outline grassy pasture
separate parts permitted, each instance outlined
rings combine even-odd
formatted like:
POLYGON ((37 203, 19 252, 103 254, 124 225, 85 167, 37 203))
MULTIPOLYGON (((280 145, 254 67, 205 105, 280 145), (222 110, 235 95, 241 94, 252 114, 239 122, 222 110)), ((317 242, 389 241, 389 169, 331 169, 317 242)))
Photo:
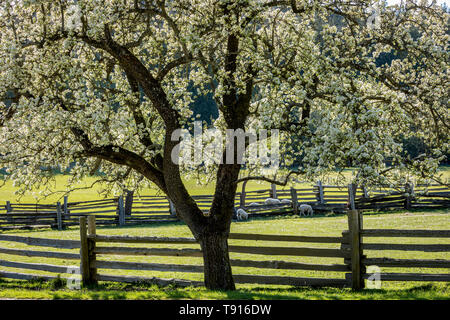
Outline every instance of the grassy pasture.
MULTIPOLYGON (((8 200, 12 202, 31 203, 55 203, 61 200, 61 193, 50 196, 46 198, 42 198, 39 194, 39 190, 34 190, 19 198, 15 193, 17 189, 11 181, 7 181, 0 189, 0 205, 3 205, 8 200)), ((91 189, 76 190, 70 194, 69 201, 86 201, 99 199, 106 196, 109 197, 116 195, 100 195, 99 193, 102 187, 101 184, 97 184, 91 189)), ((194 178, 189 180, 185 180, 185 184, 190 193, 194 195, 204 195, 213 194, 215 186, 213 182, 206 185, 199 185, 194 178)), ((64 191, 68 182, 68 175, 56 175, 52 183, 50 183, 47 187, 54 191, 64 191)), ((270 184, 265 182, 253 181, 249 181, 246 186, 246 191, 266 189, 270 189, 270 184)), ((441 166, 439 169, 441 175, 441 180, 446 181, 450 179, 450 166, 441 166)), ((95 177, 88 177, 80 184, 70 187, 75 188, 86 187, 90 185, 95 181, 95 177)), ((345 170, 340 174, 349 182, 354 170, 350 168, 345 170)), ((146 189, 141 192, 142 195, 151 195, 160 194, 159 190, 151 189, 146 189)), ((293 187, 300 188, 311 187, 314 183, 308 183, 296 182, 293 187)), ((279 190, 291 188, 289 186, 283 187, 277 186, 279 190)), ((241 191, 241 183, 236 190, 241 191)), ((284 176, 280 172, 279 177, 284 176)), ((336 173, 334 177, 339 176, 336 173)))
MULTIPOLYGON (((364 290, 360 292, 353 292, 348 289, 325 288, 321 289, 305 288, 291 288, 284 286, 238 285, 238 290, 234 292, 212 292, 202 288, 162 288, 141 284, 101 283, 98 287, 72 291, 60 286, 58 282, 20 281, 0 280, 0 298, 73 299, 231 299, 450 299, 450 285, 442 283, 398 282, 383 282, 381 290, 364 290)), ((347 217, 342 215, 331 215, 311 218, 281 217, 255 218, 249 221, 232 223, 232 232, 321 236, 340 236, 342 232, 347 229, 347 217)), ((450 210, 364 213, 364 228, 401 229, 450 229, 450 210)), ((98 227, 98 234, 110 235, 191 237, 190 230, 182 223, 148 225, 119 227, 98 227)), ((309 277, 344 278, 344 272, 324 272, 300 270, 276 270, 233 267, 234 274, 275 275, 309 277)), ((117 260, 131 262, 177 263, 198 265, 202 263, 201 258, 171 257, 113 256, 99 256, 99 260, 117 260)), ((404 259, 441 259, 450 260, 450 253, 411 252, 399 251, 365 251, 368 257, 386 257, 404 259)), ((125 270, 100 270, 98 272, 114 275, 125 275, 202 280, 202 274, 186 273, 125 270)), ((230 253, 232 259, 277 260, 324 264, 342 264, 344 259, 334 258, 308 258, 259 256, 246 254, 230 253)), ((57 231, 48 229, 31 231, 9 231, 8 234, 36 237, 79 240, 79 230, 75 226, 63 231, 57 231)), ((47 258, 24 257, 0 254, 0 260, 61 265, 77 265, 78 261, 47 258)), ((31 194, 28 194, 19 199, 14 195, 15 187, 8 181, 0 190, 0 204, 4 204, 7 199, 13 202, 34 203, 38 200, 31 194)), ((450 244, 450 239, 404 238, 392 238, 386 239, 372 238, 364 241, 382 243, 414 243, 418 244, 437 243, 450 244)), ((274 243, 261 241, 255 242, 239 240, 230 240, 230 244, 247 245, 315 247, 339 248, 339 244, 335 245, 274 243)), ((78 201, 100 199, 97 188, 77 191, 69 195, 69 201, 78 201)), ((192 194, 212 194, 214 188, 213 184, 199 186, 194 180, 188 180, 185 184, 192 194)), ((381 272, 448 273, 449 269, 422 269, 382 268, 381 272)), ((69 177, 61 175, 55 177, 53 190, 63 190, 69 177)), ((265 189, 269 189, 269 184, 250 181, 247 185, 246 191, 265 189)), ((25 244, 0 242, 2 248, 32 249, 25 244)), ((50 273, 10 268, 3 270, 45 275, 50 273)), ((78 253, 78 250, 63 250, 34 247, 34 250, 68 252, 78 253)), ((60 196, 56 195, 45 199, 40 199, 39 203, 55 203, 60 196)), ((450 167, 441 167, 444 179, 450 178, 450 167)), ((91 184, 95 178, 88 178, 78 187, 91 184)), ((157 194, 156 190, 144 190, 143 195, 157 194)), ((351 178, 352 170, 344 170, 344 176, 351 178)), ((297 189, 311 184, 297 183, 297 189)))
MULTIPOLYGON (((14 194, 16 189, 11 181, 7 181, 4 186, 0 188, 0 205, 4 205, 7 199, 12 202, 29 203, 35 203, 37 202, 45 204, 50 203, 56 203, 57 201, 61 201, 61 194, 52 195, 46 198, 39 196, 38 191, 40 190, 35 190, 20 197, 14 194)), ((101 185, 98 184, 91 189, 76 190, 70 193, 69 200, 74 202, 81 201, 86 201, 99 199, 105 197, 116 196, 112 194, 100 194, 101 185)), ((192 195, 208 195, 213 194, 215 187, 213 183, 206 185, 200 185, 194 180, 186 180, 185 184, 187 188, 192 195)), ((69 176, 63 175, 57 175, 54 180, 51 186, 52 190, 56 190, 61 191, 65 190, 69 176)), ((246 191, 266 189, 270 189, 270 184, 266 183, 261 183, 254 181, 249 181, 246 186, 246 191)), ((87 178, 81 183, 72 187, 80 188, 89 186, 96 180, 94 176, 87 178)), ((141 195, 157 195, 161 194, 157 189, 146 189, 141 192, 141 195)), ((296 187, 305 186, 312 186, 312 184, 302 183, 297 183, 296 187)), ((241 183, 238 187, 238 191, 241 191, 241 183)))
MULTIPOLYGON (((104 299, 112 298, 145 299, 182 298, 205 299, 277 299, 409 299, 450 299, 450 285, 441 283, 399 282, 383 282, 381 291, 367 289, 362 292, 354 293, 347 289, 321 289, 291 288, 284 286, 238 285, 238 291, 231 293, 211 292, 201 288, 189 288, 185 289, 169 288, 160 289, 155 286, 146 286, 105 283, 95 288, 86 288, 80 291, 73 291, 63 288, 51 288, 52 284, 2 280, 0 284, 0 298, 10 297, 104 299)), ((340 236, 342 231, 347 230, 347 218, 343 214, 330 216, 309 218, 288 217, 256 218, 251 221, 232 223, 232 232, 321 236, 340 236)), ((445 210, 389 213, 367 213, 364 217, 364 228, 403 229, 450 229, 450 210, 445 210)), ((156 236, 191 237, 188 227, 181 223, 120 227, 99 227, 97 233, 104 235, 156 236)), ((277 270, 233 267, 234 274, 275 275, 310 277, 343 278, 344 272, 326 272, 299 270, 277 270)), ((97 260, 114 260, 134 262, 201 264, 201 258, 181 257, 155 257, 100 255, 97 260)), ((189 273, 124 270, 100 270, 99 273, 122 275, 202 280, 202 273, 189 273)), ((368 257, 384 257, 410 259, 441 259, 450 260, 450 253, 413 252, 397 251, 364 251, 368 257)), ((259 256, 247 254, 230 253, 231 259, 278 260, 325 264, 343 264, 343 258, 287 257, 259 256)), ((36 231, 16 231, 7 233, 26 236, 61 239, 79 239, 79 232, 76 227, 65 231, 44 230, 36 231)), ((437 243, 450 244, 450 239, 406 238, 367 238, 364 242, 391 243, 413 243, 418 244, 437 243)), ((230 244, 241 245, 319 247, 338 248, 339 244, 296 244, 262 241, 230 240, 230 244)), ((75 265, 78 261, 43 258, 19 257, 0 254, 0 259, 17 261, 66 265, 75 265)), ((381 268, 381 272, 448 273, 448 269, 400 268, 381 268)), ((11 248, 28 248, 25 244, 1 242, 0 246, 11 248)), ((9 268, 4 268, 9 271, 26 272, 45 275, 49 273, 9 268)), ((188 245, 169 245, 175 248, 196 247, 188 245)), ((37 250, 53 251, 58 249, 38 248, 37 250)), ((151 245, 151 247, 168 247, 168 245, 151 245)), ((66 252, 77 252, 77 250, 62 250, 66 252)), ((134 245, 142 247, 147 245, 134 245)))

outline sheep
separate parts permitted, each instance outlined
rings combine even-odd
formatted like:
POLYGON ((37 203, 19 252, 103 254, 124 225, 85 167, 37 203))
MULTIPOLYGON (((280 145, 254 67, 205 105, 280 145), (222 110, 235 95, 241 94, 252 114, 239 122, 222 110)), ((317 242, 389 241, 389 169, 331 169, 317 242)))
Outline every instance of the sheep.
POLYGON ((279 199, 269 198, 267 198, 264 203, 267 205, 278 204, 280 204, 281 203, 279 199))
POLYGON ((248 218, 248 213, 244 210, 241 208, 240 207, 237 211, 237 220, 247 220, 248 218))
POLYGON ((308 215, 313 216, 313 210, 311 206, 306 204, 301 204, 299 207, 299 213, 300 217, 302 215, 306 216, 308 215))
POLYGON ((291 204, 291 200, 289 199, 282 199, 281 202, 283 204, 291 204))
POLYGON ((254 206, 258 206, 260 204, 258 203, 253 202, 249 204, 248 207, 254 206))

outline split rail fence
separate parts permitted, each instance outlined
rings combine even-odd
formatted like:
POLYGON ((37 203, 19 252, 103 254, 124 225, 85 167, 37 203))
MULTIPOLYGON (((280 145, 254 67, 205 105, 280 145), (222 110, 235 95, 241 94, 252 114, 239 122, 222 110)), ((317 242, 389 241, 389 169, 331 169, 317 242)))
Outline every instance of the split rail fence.
POLYGON ((65 240, 18 236, 12 235, 0 234, 0 243, 7 243, 0 247, 0 272, 0 278, 27 280, 39 279, 48 280, 56 279, 58 275, 64 274, 63 278, 67 278, 67 274, 79 273, 80 254, 72 251, 80 248, 80 240, 65 240), (23 273, 23 270, 27 271, 32 270, 46 272, 43 274, 31 274, 28 272, 23 273), (17 248, 19 244, 26 244, 25 248, 17 248), (50 259, 53 263, 43 263, 46 259, 50 259), (13 261, 5 257, 16 257, 13 261), (24 261, 23 257, 27 257, 24 261), (63 265, 69 263, 69 265, 63 265))
MULTIPOLYGON (((367 255, 375 250, 380 251, 404 251, 438 253, 450 253, 450 244, 436 243, 419 244, 403 243, 365 243, 366 238, 408 237, 432 239, 437 238, 450 239, 450 230, 420 230, 364 229, 362 215, 358 210, 350 210, 348 214, 349 229, 337 237, 319 236, 280 235, 231 233, 229 239, 229 248, 235 283, 242 284, 341 287, 350 287, 356 290, 364 288, 366 278, 370 279, 375 275, 367 272, 368 267, 373 265, 383 268, 422 269, 435 268, 450 270, 450 259, 395 259, 387 257, 372 257, 367 255), (304 270, 319 273, 324 277, 298 276, 298 272, 304 270), (319 257, 321 263, 310 263, 311 257, 319 257), (328 258, 342 262, 323 264, 328 258), (309 243, 309 245, 298 247, 299 243, 309 243), (249 269, 253 270, 252 274, 245 274, 249 269)), ((41 263, 44 257, 65 263, 72 262, 78 264, 83 284, 94 284, 100 281, 125 282, 146 282, 160 285, 203 286, 202 280, 194 280, 187 275, 196 274, 198 279, 203 272, 202 259, 202 251, 194 238, 138 237, 102 235, 97 233, 95 216, 80 217, 80 240, 60 240, 0 234, 0 242, 25 244, 33 249, 20 249, 0 246, 0 278, 25 279, 41 278, 46 280, 55 279, 59 274, 70 273, 74 270, 65 265, 47 264, 41 263), (123 274, 131 271, 139 272, 160 273, 168 272, 182 275, 177 278, 168 279, 157 276, 140 276, 123 274), (39 263, 6 260, 5 256, 24 256, 32 258, 39 258, 39 263), (45 275, 32 274, 15 271, 7 268, 46 271, 45 275), (36 247, 55 248, 59 251, 34 250, 36 247), (125 257, 141 257, 138 263, 125 257), (107 274, 104 270, 116 270, 115 274, 107 274), (80 249, 79 253, 73 253, 74 249, 80 249)), ((450 273, 381 273, 375 274, 382 281, 438 281, 450 282, 450 273)))
MULTIPOLYGON (((349 209, 368 210, 431 208, 450 208, 450 190, 447 186, 435 185, 420 185, 416 186, 409 184, 401 188, 394 189, 386 187, 378 187, 370 190, 353 185, 343 186, 323 185, 319 180, 316 186, 308 188, 294 188, 278 190, 274 184, 268 189, 246 191, 244 183, 242 190, 236 194, 235 203, 236 208, 244 208, 251 217, 274 215, 299 214, 298 208, 300 204, 310 204, 316 213, 332 211, 338 213, 346 213, 349 209), (281 203, 268 205, 263 202, 268 198, 280 199, 281 203)), ((49 227, 60 229, 73 225, 77 225, 81 216, 96 216, 98 225, 125 225, 175 221, 179 220, 174 205, 166 196, 134 196, 133 192, 128 191, 124 196, 106 199, 88 201, 70 202, 66 196, 62 203, 50 204, 14 204, 7 201, 5 205, 0 206, 0 229, 30 228, 49 227)), ((213 195, 195 195, 193 197, 201 209, 206 212, 211 207, 213 195)))
POLYGON ((406 241, 408 243, 391 243, 385 241, 391 238, 438 239, 450 239, 450 230, 407 230, 385 229, 363 229, 363 216, 358 210, 351 210, 348 215, 349 219, 349 231, 343 232, 344 238, 351 241, 342 245, 343 249, 351 251, 351 259, 346 259, 346 263, 351 263, 352 273, 345 275, 352 283, 353 288, 358 289, 364 287, 364 279, 384 281, 425 281, 450 282, 450 272, 439 274, 440 273, 382 272, 370 273, 368 270, 371 265, 377 268, 403 268, 401 269, 410 268, 414 270, 430 269, 437 269, 450 270, 450 260, 442 259, 424 259, 394 258, 389 255, 382 257, 367 256, 369 253, 374 254, 381 251, 389 253, 393 251, 409 252, 444 253, 450 252, 450 243, 421 243, 406 241), (372 238, 384 240, 376 243, 365 241, 372 238))

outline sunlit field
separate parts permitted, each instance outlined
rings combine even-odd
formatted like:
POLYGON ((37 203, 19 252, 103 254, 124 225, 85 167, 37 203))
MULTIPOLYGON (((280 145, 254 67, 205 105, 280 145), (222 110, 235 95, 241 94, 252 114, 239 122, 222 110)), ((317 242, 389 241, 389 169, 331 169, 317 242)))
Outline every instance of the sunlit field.
MULTIPOLYGON (((340 289, 328 288, 318 289, 296 288, 284 286, 258 285, 237 285, 238 291, 228 294, 212 292, 199 288, 159 288, 155 286, 148 286, 102 283, 97 287, 72 291, 63 287, 53 289, 50 284, 35 282, 2 280, 0 284, 0 297, 64 298, 97 299, 107 298, 112 299, 143 299, 152 296, 167 299, 179 297, 198 299, 199 298, 288 299, 443 299, 450 299, 450 285, 443 283, 409 282, 383 282, 380 290, 366 289, 361 292, 353 292, 349 289, 340 289)), ((257 218, 244 222, 232 223, 231 231, 237 233, 252 233, 317 236, 340 236, 342 232, 347 229, 347 217, 343 214, 309 218, 289 217, 257 218)), ((450 210, 445 210, 426 211, 365 213, 364 218, 364 228, 423 229, 433 230, 442 229, 450 229, 450 210)), ((123 227, 98 227, 97 233, 105 235, 191 237, 190 231, 183 223, 171 223, 123 227)), ((284 275, 282 276, 342 278, 345 273, 296 270, 264 270, 251 268, 233 267, 234 274, 284 275)), ((133 262, 177 263, 198 265, 202 263, 201 258, 189 257, 153 257, 108 255, 98 256, 99 260, 115 260, 133 262)), ((365 251, 369 257, 381 257, 385 256, 402 259, 439 259, 450 260, 450 252, 443 252, 365 251)), ((202 280, 202 274, 127 270, 105 270, 99 269, 99 273, 121 275, 202 280)), ((46 238, 63 239, 79 239, 79 231, 75 226, 65 231, 46 230, 34 231, 12 231, 7 234, 46 238)), ((287 261, 324 264, 333 263, 342 264, 342 258, 280 257, 276 259, 287 261)), ((381 242, 394 243, 436 243, 449 244, 450 239, 404 238, 390 238, 381 242)), ((380 272, 448 273, 448 269, 400 268, 382 268, 380 272)), ((275 246, 280 244, 265 241, 230 240, 230 244, 275 246)), ((39 257, 40 263, 72 265, 75 261, 39 257)), ((14 257, 2 254, 0 259, 28 262, 36 262, 37 258, 27 257, 14 257)), ((230 253, 232 259, 252 259, 250 254, 230 253)), ((27 244, 3 243, 0 245, 13 248, 26 248, 27 244)), ((30 271, 6 267, 4 271, 26 272, 30 271)), ((254 256, 252 258, 274 260, 269 256, 254 256)), ((32 271, 35 274, 50 274, 42 271, 32 271)), ((380 239, 371 239, 366 242, 380 242, 380 239)), ((308 246, 321 247, 321 244, 311 244, 308 246)), ((62 250, 66 252, 77 252, 77 250, 62 250)), ((295 246, 302 244, 291 244, 295 246)))
MULTIPOLYGON (((406 282, 383 282, 381 289, 366 289, 360 292, 354 292, 349 289, 323 288, 298 288, 282 286, 237 284, 237 291, 229 292, 219 292, 209 291, 203 288, 160 288, 154 285, 114 283, 101 282, 98 286, 76 290, 70 290, 65 287, 64 282, 21 281, 0 279, 0 298, 63 299, 172 299, 180 298, 191 299, 396 299, 450 299, 450 285, 446 283, 406 282)), ((339 236, 348 228, 346 215, 339 214, 327 214, 315 217, 301 218, 294 216, 254 218, 244 222, 232 222, 231 232, 315 236, 339 236)), ((435 230, 450 229, 450 209, 383 212, 364 212, 364 228, 420 229, 435 230)), ((110 235, 185 237, 193 237, 186 225, 181 222, 119 227, 98 227, 97 234, 110 235)), ((233 274, 270 275, 323 278, 343 278, 345 273, 298 270, 277 270, 233 267, 233 274)), ((202 259, 193 257, 163 257, 121 256, 109 255, 98 258, 109 261, 168 263, 202 265, 202 259)), ((132 270, 103 270, 99 269, 99 273, 130 276, 173 278, 201 281, 204 276, 200 273, 163 272, 132 270)), ((367 251, 371 258, 386 257, 404 259, 437 259, 450 260, 450 252, 367 251)), ((63 231, 47 229, 28 231, 19 230, 5 232, 10 234, 43 238, 79 240, 79 229, 75 226, 63 231)), ((54 195, 45 199, 39 199, 29 193, 19 199, 13 194, 16 189, 9 181, 0 190, 1 203, 8 201, 52 203, 59 201, 60 195, 54 195)), ((32 263, 44 263, 69 266, 78 263, 74 261, 48 258, 18 257, 0 253, 0 260, 9 260, 32 263)), ((317 264, 343 264, 342 259, 335 258, 291 257, 279 257, 279 260, 317 264)), ((100 186, 92 189, 78 190, 70 194, 69 201, 81 201, 97 199, 105 196, 98 193, 100 186)), ((450 244, 449 239, 405 238, 391 238, 382 242, 421 244, 433 243, 450 244)), ((194 180, 188 180, 185 184, 192 194, 213 194, 214 184, 200 185, 194 180)), ((444 273, 448 273, 448 269, 400 268, 383 268, 381 272, 444 273)), ((280 244, 266 241, 256 241, 230 240, 230 244, 276 246, 280 244)), ((58 175, 54 181, 53 190, 63 190, 68 180, 68 176, 58 175)), ((270 184, 251 181, 247 185, 246 191, 270 188, 270 184)), ((47 272, 4 267, 5 271, 49 275, 54 275, 47 272)), ((1 246, 6 248, 33 249, 25 244, 2 242, 1 246)), ((251 259, 256 257, 249 254, 230 253, 231 259, 251 259)), ((441 167, 442 177, 447 180, 450 176, 450 167, 441 167)), ((88 186, 96 179, 91 177, 77 187, 88 186)), ((295 187, 313 186, 313 183, 296 182, 295 187)), ((352 170, 348 169, 343 172, 344 178, 351 179, 352 170)), ((149 195, 158 194, 158 190, 144 190, 142 194, 149 195)), ((271 256, 256 256, 258 260, 274 260, 271 256)), ((309 244, 313 247, 324 247, 320 244, 309 244)), ((61 251, 77 253, 78 250, 65 250, 61 251)), ((368 239, 376 242, 381 239, 368 239)), ((339 247, 339 243, 331 246, 339 247)), ((301 244, 288 244, 294 246, 301 244)))
MULTIPOLYGON (((61 200, 62 196, 62 192, 46 197, 39 196, 39 190, 34 190, 22 196, 15 195, 16 188, 11 181, 7 181, 0 189, 0 205, 6 201, 26 203, 54 203, 61 200)), ((103 185, 97 184, 92 188, 76 190, 70 193, 69 197, 70 201, 85 201, 99 199, 105 197, 116 196, 118 195, 100 193, 103 185)), ((185 184, 189 192, 193 195, 205 195, 214 193, 214 181, 208 184, 199 184, 195 178, 189 180, 185 180, 185 184)), ((62 191, 66 190, 66 186, 69 179, 68 175, 57 175, 48 187, 55 191, 62 191)), ((338 176, 342 178, 343 183, 350 182, 353 173, 353 169, 346 169, 341 173, 324 179, 323 182, 333 184, 333 180, 337 178, 338 176)), ((269 189, 270 187, 269 183, 257 181, 249 181, 246 186, 246 191, 269 189)), ((298 188, 305 187, 310 187, 315 184, 311 182, 298 181, 285 187, 277 186, 278 189, 287 189, 293 186, 298 188)), ((448 181, 450 178, 450 166, 441 166, 439 170, 441 175, 441 181, 448 181)), ((96 179, 95 177, 88 177, 80 184, 69 187, 73 189, 89 187, 96 179)), ((160 190, 154 189, 145 189, 140 192, 141 195, 150 195, 161 194, 160 190)), ((237 191, 241 191, 242 183, 238 185, 237 191)), ((278 177, 283 177, 281 172, 278 177)))

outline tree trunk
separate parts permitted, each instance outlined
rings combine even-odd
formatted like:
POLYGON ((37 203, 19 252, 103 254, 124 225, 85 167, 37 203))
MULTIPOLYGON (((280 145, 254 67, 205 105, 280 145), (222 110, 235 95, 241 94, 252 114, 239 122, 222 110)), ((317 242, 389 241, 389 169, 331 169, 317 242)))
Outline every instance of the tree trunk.
POLYGON ((204 233, 199 240, 203 252, 204 266, 204 282, 207 289, 214 290, 235 290, 234 279, 233 281, 231 266, 228 251, 228 238, 227 233, 216 232, 214 233, 204 233))

